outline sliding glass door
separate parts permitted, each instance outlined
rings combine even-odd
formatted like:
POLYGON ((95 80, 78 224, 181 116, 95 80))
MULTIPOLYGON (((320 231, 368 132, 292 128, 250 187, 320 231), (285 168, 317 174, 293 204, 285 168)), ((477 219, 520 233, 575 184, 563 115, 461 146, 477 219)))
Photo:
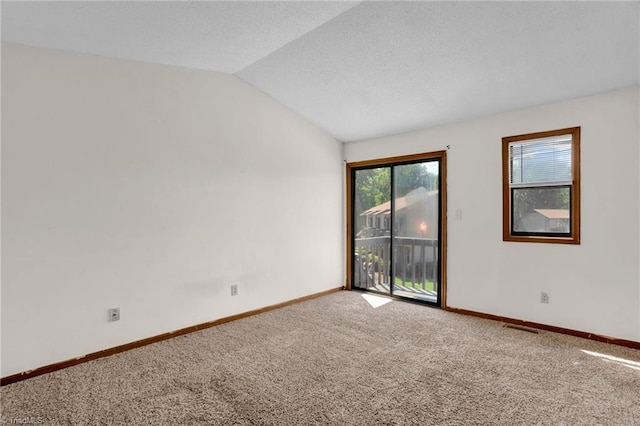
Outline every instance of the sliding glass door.
POLYGON ((441 240, 442 199, 441 166, 443 157, 436 156, 421 160, 351 168, 352 207, 351 228, 351 287, 392 295, 419 300, 433 304, 441 305, 441 240))

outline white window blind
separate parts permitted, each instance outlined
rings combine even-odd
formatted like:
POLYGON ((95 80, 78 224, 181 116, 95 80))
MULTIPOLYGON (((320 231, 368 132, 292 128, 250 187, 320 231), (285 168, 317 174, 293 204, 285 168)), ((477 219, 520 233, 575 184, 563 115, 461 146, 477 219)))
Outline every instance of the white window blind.
POLYGON ((511 187, 526 186, 539 186, 566 185, 572 183, 572 142, 571 135, 561 135, 552 137, 523 141, 509 142, 509 183, 511 187))

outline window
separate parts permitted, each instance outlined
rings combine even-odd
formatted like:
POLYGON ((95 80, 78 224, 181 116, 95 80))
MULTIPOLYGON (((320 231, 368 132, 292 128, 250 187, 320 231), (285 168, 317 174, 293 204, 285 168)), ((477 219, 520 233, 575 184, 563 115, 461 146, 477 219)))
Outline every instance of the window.
POLYGON ((580 244, 580 127, 564 129, 502 138, 503 166, 503 240, 508 241, 580 244))

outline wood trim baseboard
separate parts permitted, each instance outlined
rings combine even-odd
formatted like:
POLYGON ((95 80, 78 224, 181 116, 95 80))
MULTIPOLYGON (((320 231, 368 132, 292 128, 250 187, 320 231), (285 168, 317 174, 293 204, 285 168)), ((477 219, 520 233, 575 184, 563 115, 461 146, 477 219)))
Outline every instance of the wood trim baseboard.
POLYGON ((607 336, 580 331, 539 323, 516 319, 491 314, 450 307, 443 307, 444 310, 455 313, 483 318, 511 324, 564 334, 587 339, 631 348, 636 349, 640 349, 640 342, 628 340, 607 336))
POLYGON ((344 286, 305 296, 257 309, 203 323, 143 339, 85 355, 68 360, 48 365, 5 377, 0 379, 0 386, 3 386, 52 372, 97 359, 109 356, 172 338, 244 318, 267 312, 327 295, 336 292, 344 290, 344 286))

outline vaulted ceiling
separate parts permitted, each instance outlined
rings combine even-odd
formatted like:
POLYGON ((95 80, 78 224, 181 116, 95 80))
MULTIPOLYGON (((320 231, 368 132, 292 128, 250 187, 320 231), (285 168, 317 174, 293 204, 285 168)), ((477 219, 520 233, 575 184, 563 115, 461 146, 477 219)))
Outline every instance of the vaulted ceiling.
POLYGON ((506 111, 640 84, 640 2, 325 2, 303 1, 275 2, 92 2, 2 2, 2 40, 37 46, 235 74, 345 142, 399 133, 506 111))

